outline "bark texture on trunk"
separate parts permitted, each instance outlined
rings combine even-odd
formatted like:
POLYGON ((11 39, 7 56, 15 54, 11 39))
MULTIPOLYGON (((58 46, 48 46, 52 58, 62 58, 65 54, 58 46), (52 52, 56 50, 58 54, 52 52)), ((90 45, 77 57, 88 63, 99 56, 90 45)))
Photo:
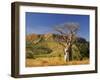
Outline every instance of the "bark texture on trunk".
POLYGON ((64 54, 65 52, 64 56, 64 60, 67 62, 68 61, 72 61, 72 46, 70 45, 71 46, 67 46, 65 49, 64 54))
POLYGON ((66 62, 69 61, 69 55, 68 48, 65 48, 64 59, 66 62))

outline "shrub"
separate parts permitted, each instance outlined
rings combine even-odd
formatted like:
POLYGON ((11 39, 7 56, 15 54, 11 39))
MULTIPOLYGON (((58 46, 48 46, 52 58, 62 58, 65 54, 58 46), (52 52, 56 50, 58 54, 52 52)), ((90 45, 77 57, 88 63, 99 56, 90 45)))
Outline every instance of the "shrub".
POLYGON ((27 51, 26 54, 26 58, 33 58, 34 60, 34 56, 32 51, 27 51))
POLYGON ((80 60, 81 56, 80 52, 76 45, 73 45, 72 48, 72 59, 75 60, 80 60))
POLYGON ((81 55, 81 59, 85 58, 89 58, 89 43, 87 42, 85 43, 78 43, 76 44, 79 50, 81 55))
POLYGON ((36 55, 41 55, 45 54, 49 54, 53 51, 49 48, 47 48, 43 46, 37 46, 33 47, 33 50, 32 50, 35 56, 36 55))

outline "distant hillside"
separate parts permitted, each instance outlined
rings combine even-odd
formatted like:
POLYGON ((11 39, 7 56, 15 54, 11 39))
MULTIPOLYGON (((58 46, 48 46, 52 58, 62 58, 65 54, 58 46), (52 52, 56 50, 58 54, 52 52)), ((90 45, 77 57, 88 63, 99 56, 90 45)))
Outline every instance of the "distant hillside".
POLYGON ((28 41, 33 40, 40 38, 38 36, 40 35, 34 34, 30 34, 26 36, 26 40, 30 40, 28 41))
MULTIPOLYGON (((26 40, 29 41, 36 40, 40 38, 42 38, 42 40, 43 40, 47 41, 45 40, 50 41, 54 41, 57 37, 59 40, 60 42, 60 40, 63 41, 62 38, 62 36, 58 34, 46 33, 48 34, 33 34, 35 33, 27 35, 26 36, 26 40), (59 36, 60 37, 58 37, 58 36, 59 36)), ((84 38, 80 37, 77 37, 77 41, 81 43, 86 43, 87 42, 84 38)))
MULTIPOLYGON (((58 38, 57 40, 62 41, 63 44, 65 44, 65 42, 63 42, 62 37, 61 35, 48 33, 49 34, 32 34, 26 35, 26 57, 29 58, 44 57, 54 57, 58 56, 59 57, 64 56, 64 47, 56 41, 56 37, 57 38, 58 38), (58 37, 59 35, 59 38, 58 37)), ((76 44, 72 46, 73 58, 74 59, 76 60, 82 58, 89 57, 89 42, 87 42, 84 38, 78 37, 77 39, 77 43, 74 43, 76 44)))

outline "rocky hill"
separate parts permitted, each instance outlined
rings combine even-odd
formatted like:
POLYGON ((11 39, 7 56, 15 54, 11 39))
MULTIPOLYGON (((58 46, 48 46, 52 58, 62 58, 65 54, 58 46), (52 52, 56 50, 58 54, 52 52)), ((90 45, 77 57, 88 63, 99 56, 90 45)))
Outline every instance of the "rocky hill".
MULTIPOLYGON (((60 40, 62 41, 62 36, 57 34, 48 33, 46 34, 32 34, 26 35, 26 56, 27 58, 40 57, 48 57, 52 56, 50 57, 61 56, 59 57, 64 56, 64 47, 55 40, 57 37, 58 36, 60 36, 59 39, 60 40)), ((84 38, 78 37, 77 40, 77 44, 72 46, 73 56, 74 59, 80 59, 82 57, 89 57, 89 42, 87 42, 84 38)))
MULTIPOLYGON (((33 34, 35 33, 27 35, 26 36, 26 40, 29 41, 36 40, 40 38, 43 40, 48 41, 53 41, 57 38, 58 38, 59 35, 59 40, 63 41, 62 40, 62 36, 58 34, 46 33, 48 34, 33 34)), ((81 43, 86 43, 87 41, 83 38, 81 37, 77 37, 77 41, 81 43)))

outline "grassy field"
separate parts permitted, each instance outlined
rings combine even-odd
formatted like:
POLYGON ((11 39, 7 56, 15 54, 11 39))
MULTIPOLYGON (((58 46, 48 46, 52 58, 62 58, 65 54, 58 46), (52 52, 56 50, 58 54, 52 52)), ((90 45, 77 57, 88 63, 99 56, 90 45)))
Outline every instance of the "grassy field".
POLYGON ((42 58, 30 59, 26 59, 26 67, 30 67, 43 66, 57 66, 61 65, 59 66, 64 65, 76 65, 85 64, 89 64, 89 60, 88 59, 80 61, 74 61, 66 62, 62 59, 64 58, 54 57, 50 57, 52 58, 42 58))

